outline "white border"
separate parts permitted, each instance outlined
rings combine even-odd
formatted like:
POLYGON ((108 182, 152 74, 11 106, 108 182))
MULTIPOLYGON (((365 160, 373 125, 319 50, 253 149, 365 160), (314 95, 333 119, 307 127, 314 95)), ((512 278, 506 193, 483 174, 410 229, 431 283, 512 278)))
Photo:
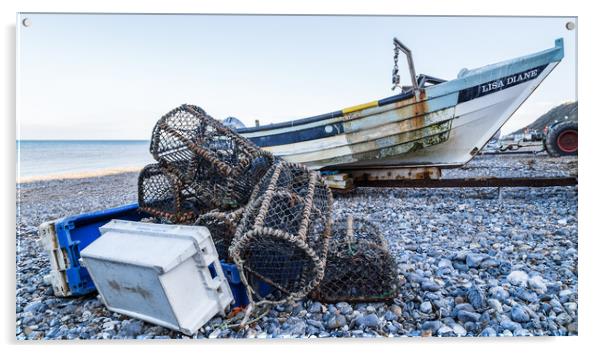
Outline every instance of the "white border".
POLYGON ((239 1, 145 0, 123 1, 115 0, 93 1, 58 0, 52 1, 5 0, 0 3, 3 35, 2 66, 4 82, 1 89, 2 108, 4 113, 3 128, 3 201, 0 212, 5 229, 3 233, 5 265, 2 272, 4 314, 1 321, 4 343, 9 350, 57 352, 104 352, 116 349, 132 349, 133 342, 88 343, 50 344, 16 344, 14 335, 15 267, 15 246, 13 223, 15 219, 14 173, 15 155, 15 26, 16 12, 92 12, 203 13, 387 14, 426 15, 491 15, 578 16, 579 44, 578 50, 579 58, 579 92, 581 124, 580 162, 579 227, 579 337, 567 338, 430 339, 326 340, 273 340, 269 341, 231 340, 214 343, 205 341, 157 342, 139 347, 149 352, 162 352, 175 349, 179 352, 220 351, 305 352, 319 348, 333 352, 412 351, 508 352, 518 350, 572 351, 588 350, 589 346, 595 347, 599 336, 601 313, 600 257, 602 233, 597 230, 599 217, 597 210, 602 199, 599 189, 601 151, 602 116, 599 112, 599 93, 594 85, 600 78, 599 11, 594 2, 501 0, 493 2, 466 0, 430 0, 389 2, 382 0, 361 1, 349 0, 315 1, 239 1))

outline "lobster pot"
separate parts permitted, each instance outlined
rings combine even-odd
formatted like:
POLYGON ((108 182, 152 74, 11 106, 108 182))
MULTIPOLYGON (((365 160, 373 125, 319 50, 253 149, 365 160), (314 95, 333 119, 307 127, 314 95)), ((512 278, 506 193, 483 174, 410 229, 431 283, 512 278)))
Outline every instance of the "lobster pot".
POLYGON ((246 204, 254 188, 273 162, 273 155, 261 150, 250 141, 240 136, 205 113, 201 108, 190 105, 183 105, 166 114, 157 123, 152 132, 150 151, 154 158, 176 175, 180 180, 201 203, 208 206, 204 211, 215 209, 226 210, 240 208, 246 204))
POLYGON ((204 206, 192 194, 174 173, 170 172, 167 168, 163 167, 158 164, 150 164, 143 168, 138 179, 138 203, 141 210, 161 219, 165 222, 170 223, 192 223, 196 218, 199 209, 204 206))
POLYGON ((255 189, 236 232, 235 238, 230 249, 230 255, 238 267, 253 300, 261 300, 267 302, 281 302, 300 299, 308 294, 323 277, 328 244, 331 228, 332 195, 317 172, 311 171, 303 166, 280 162, 272 167, 261 182, 255 189), (273 290, 269 296, 264 297, 260 294, 267 283, 273 290))
POLYGON ((219 257, 222 260, 229 262, 230 259, 228 250, 231 244, 235 234, 237 225, 241 219, 244 209, 245 208, 241 208, 229 212, 213 211, 199 216, 195 223, 198 225, 204 226, 209 229, 219 257))
POLYGON ((396 264, 388 249, 387 245, 376 225, 362 219, 354 219, 350 215, 345 219, 339 219, 335 221, 327 258, 324 278, 312 293, 313 298, 323 302, 338 302, 342 301, 355 302, 385 301, 393 298, 398 294, 396 264))

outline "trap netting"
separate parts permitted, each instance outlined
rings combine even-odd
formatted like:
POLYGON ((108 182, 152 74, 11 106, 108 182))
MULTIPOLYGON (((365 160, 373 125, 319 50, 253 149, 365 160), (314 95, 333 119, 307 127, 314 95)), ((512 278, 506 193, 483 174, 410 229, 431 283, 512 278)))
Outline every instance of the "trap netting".
POLYGON ((143 168, 138 179, 138 198, 139 208, 143 211, 164 221, 171 223, 190 223, 195 219, 200 207, 197 201, 186 187, 176 175, 172 173, 165 167, 158 164, 150 164, 143 168))
POLYGON ((220 259, 230 262, 229 249, 235 234, 237 226, 242 216, 244 208, 242 207, 233 211, 226 212, 218 211, 212 211, 208 213, 200 215, 194 224, 207 227, 209 230, 220 259))
POLYGON ((331 223, 332 195, 319 174, 300 165, 278 162, 267 173, 255 189, 245 210, 230 249, 230 255, 236 264, 247 289, 251 301, 259 300, 265 303, 273 303, 299 299, 307 295, 323 277, 329 237, 331 232, 331 223), (270 286, 272 290, 268 297, 264 294, 266 286, 270 286))
POLYGON ((215 209, 226 210, 239 208, 246 204, 255 186, 273 163, 274 158, 270 153, 263 151, 248 140, 242 137, 205 113, 202 109, 196 106, 184 104, 166 114, 158 121, 153 130, 150 149, 154 158, 169 169, 171 173, 175 174, 201 206, 203 212, 215 209))
POLYGON ((334 222, 326 264, 324 277, 312 293, 310 297, 323 302, 338 302, 342 301, 355 302, 383 301, 396 297, 398 290, 397 266, 377 226, 364 219, 355 219, 350 214, 347 218, 338 219, 334 222))

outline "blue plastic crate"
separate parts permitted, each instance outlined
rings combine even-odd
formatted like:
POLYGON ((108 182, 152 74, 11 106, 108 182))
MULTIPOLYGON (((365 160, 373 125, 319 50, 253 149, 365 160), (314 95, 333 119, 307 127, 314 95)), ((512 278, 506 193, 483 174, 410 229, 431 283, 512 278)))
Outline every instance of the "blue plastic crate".
POLYGON ((81 251, 100 236, 99 228, 113 219, 121 219, 126 220, 137 221, 149 215, 139 212, 137 204, 132 204, 115 208, 73 216, 69 216, 61 219, 55 222, 55 230, 58 243, 68 258, 69 267, 65 271, 68 285, 72 295, 84 295, 92 292, 96 290, 88 271, 79 264, 80 252, 81 251))
MULTIPOLYGON (((96 289, 88 272, 79 262, 80 251, 101 236, 99 228, 113 219, 137 221, 150 216, 137 208, 139 204, 132 204, 110 209, 62 218, 55 222, 55 231, 58 244, 67 258, 68 266, 65 271, 67 283, 72 296, 79 296, 94 292, 96 289)), ((224 273, 230 285, 235 300, 233 306, 244 306, 248 304, 248 300, 244 286, 241 281, 236 265, 220 261, 224 273)), ((260 288, 261 295, 266 295, 272 291, 271 287, 266 284, 260 288)))

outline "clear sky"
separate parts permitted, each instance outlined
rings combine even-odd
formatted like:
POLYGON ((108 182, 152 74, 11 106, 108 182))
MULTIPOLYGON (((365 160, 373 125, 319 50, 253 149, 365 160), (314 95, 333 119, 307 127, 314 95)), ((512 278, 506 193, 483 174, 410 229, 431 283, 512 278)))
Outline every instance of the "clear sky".
MULTIPOLYGON (((217 119, 235 115, 249 127, 257 118, 263 124, 311 116, 386 97, 391 95, 392 39, 394 35, 412 49, 417 72, 452 80, 462 68, 474 68, 553 47, 555 38, 563 37, 565 42, 565 59, 501 130, 506 133, 526 125, 557 104, 576 99, 576 30, 568 31, 564 25, 575 18, 456 17, 254 16, 190 15, 94 15, 26 14, 30 21, 29 28, 18 23, 19 137, 23 139, 149 139, 153 125, 163 114, 182 103, 197 104, 217 119)), ((410 84, 404 59, 400 58, 402 83, 410 84)))

